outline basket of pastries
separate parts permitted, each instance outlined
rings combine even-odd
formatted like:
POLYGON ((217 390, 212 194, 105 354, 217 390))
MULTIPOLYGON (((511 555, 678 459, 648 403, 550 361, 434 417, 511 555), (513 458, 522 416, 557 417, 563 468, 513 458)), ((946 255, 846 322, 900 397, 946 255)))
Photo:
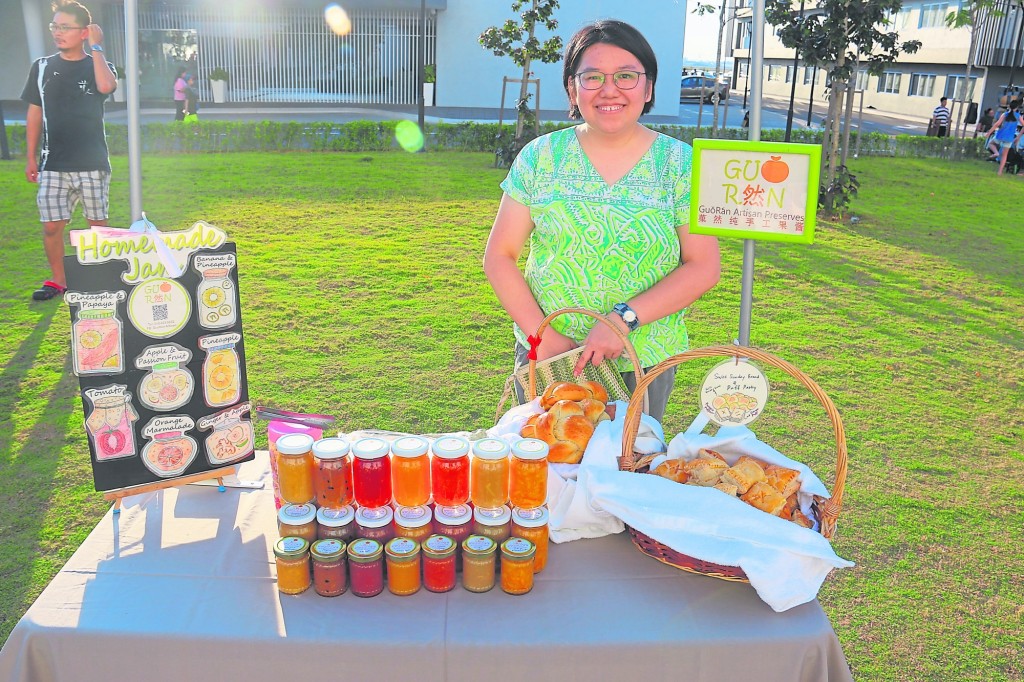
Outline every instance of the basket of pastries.
MULTIPOLYGON (((766 352, 742 346, 717 346, 692 350, 669 358, 652 368, 637 384, 635 395, 639 395, 662 373, 682 363, 699 358, 720 357, 747 358, 778 368, 796 379, 813 394, 825 409, 833 427, 837 459, 831 497, 814 496, 809 516, 798 507, 796 494, 800 487, 799 471, 744 455, 731 463, 718 452, 703 448, 691 460, 669 459, 650 469, 655 456, 640 454, 634 451, 640 420, 641 406, 637 400, 631 400, 625 417, 619 469, 647 475, 658 475, 685 485, 694 485, 714 488, 727 495, 733 496, 755 508, 807 528, 815 528, 828 540, 833 536, 842 504, 847 467, 847 449, 843 424, 833 402, 815 382, 792 364, 766 352)), ((728 580, 747 582, 747 576, 741 568, 713 563, 681 553, 627 525, 635 546, 647 555, 683 570, 728 580)))

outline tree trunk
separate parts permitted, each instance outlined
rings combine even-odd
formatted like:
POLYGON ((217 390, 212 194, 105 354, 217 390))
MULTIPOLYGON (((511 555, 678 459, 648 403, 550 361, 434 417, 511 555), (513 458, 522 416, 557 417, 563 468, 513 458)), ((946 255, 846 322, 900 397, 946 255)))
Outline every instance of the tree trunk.
MULTIPOLYGON (((531 61, 530 57, 526 55, 523 67, 519 101, 525 103, 528 97, 528 83, 531 61)), ((515 136, 516 145, 520 148, 525 124, 525 114, 522 107, 517 105, 517 120, 515 136)), ((530 24, 528 45, 532 43, 534 39, 536 22, 535 21, 530 24)), ((532 5, 532 10, 536 13, 538 0, 533 0, 532 5)))

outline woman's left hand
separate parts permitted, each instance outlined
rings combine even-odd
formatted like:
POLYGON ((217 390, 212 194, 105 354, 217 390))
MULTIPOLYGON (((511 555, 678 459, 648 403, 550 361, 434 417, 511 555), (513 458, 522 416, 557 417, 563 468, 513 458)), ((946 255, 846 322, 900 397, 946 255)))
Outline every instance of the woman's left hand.
MULTIPOLYGON (((621 356, 626 349, 622 339, 603 323, 596 323, 582 344, 584 349, 574 368, 574 372, 577 376, 581 374, 588 362, 598 366, 606 359, 615 359, 621 356)), ((615 315, 611 315, 608 320, 620 327, 624 334, 628 333, 628 327, 615 315)))

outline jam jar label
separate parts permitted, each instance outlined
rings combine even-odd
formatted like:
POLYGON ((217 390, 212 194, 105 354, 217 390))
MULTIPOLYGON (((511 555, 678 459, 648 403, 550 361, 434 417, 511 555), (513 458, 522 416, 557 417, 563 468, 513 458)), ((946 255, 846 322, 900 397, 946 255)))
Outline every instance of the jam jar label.
POLYGON ((403 453, 413 453, 420 454, 425 453, 428 444, 422 438, 416 437, 404 437, 394 442, 394 449, 403 451, 403 453))
POLYGON ((540 440, 528 438, 518 441, 515 446, 515 453, 530 458, 539 458, 547 453, 548 448, 547 444, 540 440))
POLYGON ((308 504, 294 504, 290 505, 286 505, 281 511, 283 515, 292 519, 301 519, 310 515, 313 510, 312 506, 308 504))
POLYGON ((525 555, 533 550, 533 544, 529 541, 522 538, 511 538, 503 543, 503 550, 510 554, 517 555, 525 555))
POLYGON ((412 553, 416 548, 416 542, 407 538, 397 538, 389 542, 389 552, 396 555, 403 555, 412 553))
POLYGON ((420 506, 404 507, 400 507, 397 512, 397 516, 404 521, 418 521, 427 517, 429 513, 429 509, 425 506, 419 505, 420 506))
POLYGON ((386 455, 388 445, 386 441, 374 438, 366 438, 357 442, 354 451, 357 456, 364 456, 371 455, 382 449, 385 450, 377 456, 386 455))
POLYGON ((474 552, 486 553, 494 548, 495 544, 494 539, 482 536, 476 535, 466 539, 465 544, 466 548, 474 552))
POLYGON ((436 515, 438 520, 449 525, 463 522, 467 520, 471 514, 468 506, 464 505, 454 505, 452 506, 444 506, 437 508, 436 515))
POLYGON ((286 552, 297 552, 302 550, 306 543, 305 539, 297 537, 286 537, 279 540, 279 547, 286 552))
POLYGON ((321 555, 328 556, 342 552, 343 545, 339 540, 333 539, 324 539, 316 542, 312 547, 313 551, 321 555))
POLYGON ((455 543, 452 539, 447 536, 439 535, 433 535, 425 541, 424 546, 434 552, 445 552, 453 548, 455 543))
POLYGON ((460 456, 460 453, 466 449, 467 442, 462 439, 454 437, 450 437, 440 439, 434 443, 435 454, 442 456, 460 456))
POLYGON ((370 556, 380 550, 380 544, 373 540, 365 539, 361 539, 356 541, 349 546, 349 552, 355 556, 364 557, 370 556))
POLYGON ((481 452, 492 453, 496 453, 504 451, 506 448, 505 442, 497 439, 489 438, 477 442, 475 449, 481 452))
POLYGON ((342 508, 322 508, 319 512, 324 519, 330 520, 351 519, 353 515, 350 507, 346 507, 342 508))
POLYGON ((541 507, 528 509, 516 508, 515 512, 515 516, 519 519, 527 521, 536 521, 542 519, 546 516, 546 511, 541 507))
POLYGON ((389 507, 360 507, 357 512, 357 520, 364 521, 378 521, 389 516, 389 507))
POLYGON ((479 507, 475 508, 475 513, 482 519, 490 521, 507 521, 509 517, 509 508, 504 506, 493 508, 489 508, 479 507))
POLYGON ((132 291, 127 302, 128 315, 134 327, 147 336, 154 338, 167 338, 179 332, 190 319, 192 311, 192 301, 186 289, 174 279, 154 278, 139 283, 132 291))

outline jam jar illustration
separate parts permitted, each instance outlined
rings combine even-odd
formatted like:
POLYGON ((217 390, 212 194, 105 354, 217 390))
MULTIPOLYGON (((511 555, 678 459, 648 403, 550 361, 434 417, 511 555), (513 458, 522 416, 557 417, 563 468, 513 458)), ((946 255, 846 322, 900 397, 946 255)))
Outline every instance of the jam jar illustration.
POLYGON ((122 322, 116 316, 114 310, 93 309, 80 311, 73 325, 73 354, 74 370, 77 375, 100 374, 114 374, 123 372, 123 345, 122 322))
POLYGON ((92 439, 97 461, 133 456, 136 452, 133 424, 139 417, 130 404, 130 396, 121 394, 95 398, 93 411, 86 420, 87 430, 92 439))
POLYGON ((231 326, 237 321, 237 303, 235 295, 235 288, 229 276, 229 268, 213 268, 202 272, 203 278, 197 291, 199 303, 199 322, 202 327, 210 329, 218 329, 231 326))
POLYGON ((205 444, 208 461, 215 466, 230 463, 252 452, 254 448, 254 435, 251 421, 231 420, 217 426, 207 438, 205 444))
POLYGON ((198 447, 194 439, 179 431, 172 431, 156 434, 154 439, 143 447, 142 460, 146 467, 156 475, 162 477, 178 476, 182 474, 194 460, 198 447))
POLYGON ((239 359, 233 343, 211 347, 203 364, 203 372, 204 392, 207 404, 213 407, 230 405, 238 401, 240 394, 240 378, 239 359))

